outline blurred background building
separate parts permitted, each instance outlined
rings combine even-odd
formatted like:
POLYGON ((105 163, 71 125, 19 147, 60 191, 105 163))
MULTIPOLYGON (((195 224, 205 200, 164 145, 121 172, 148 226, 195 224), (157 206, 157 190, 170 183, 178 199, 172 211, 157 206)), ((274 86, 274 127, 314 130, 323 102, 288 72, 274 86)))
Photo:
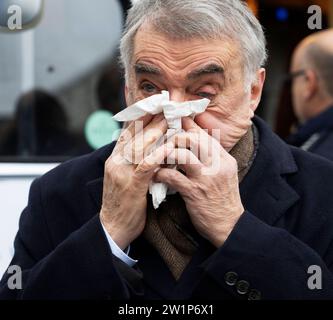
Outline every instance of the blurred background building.
MULTIPOLYGON (((130 0, 15 0, 1 0, 0 5, 0 274, 4 270, 12 253, 12 243, 20 213, 27 201, 29 187, 32 180, 63 161, 87 153, 108 143, 117 137, 118 124, 112 122, 111 116, 125 107, 122 75, 118 63, 118 46, 124 22, 126 10, 130 5, 130 0), (14 4, 21 5, 23 10, 23 30, 9 31, 3 23, 8 17, 8 7, 14 4)), ((265 28, 268 42, 269 58, 267 65, 267 79, 262 101, 257 113, 269 123, 275 131, 283 137, 287 136, 295 120, 291 106, 289 83, 285 81, 289 68, 291 54, 297 44, 306 36, 318 30, 309 29, 308 22, 310 15, 307 9, 312 5, 318 5, 322 11, 322 29, 333 27, 333 0, 246 0, 265 28)))

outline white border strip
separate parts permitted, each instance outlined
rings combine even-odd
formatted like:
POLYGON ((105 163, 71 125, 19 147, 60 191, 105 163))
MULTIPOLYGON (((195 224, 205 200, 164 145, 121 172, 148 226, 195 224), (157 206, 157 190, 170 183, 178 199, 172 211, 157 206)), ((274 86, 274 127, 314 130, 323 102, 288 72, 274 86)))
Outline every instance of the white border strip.
POLYGON ((39 164, 35 163, 0 163, 0 178, 3 177, 34 177, 41 176, 47 172, 53 169, 59 165, 59 163, 43 163, 39 164))

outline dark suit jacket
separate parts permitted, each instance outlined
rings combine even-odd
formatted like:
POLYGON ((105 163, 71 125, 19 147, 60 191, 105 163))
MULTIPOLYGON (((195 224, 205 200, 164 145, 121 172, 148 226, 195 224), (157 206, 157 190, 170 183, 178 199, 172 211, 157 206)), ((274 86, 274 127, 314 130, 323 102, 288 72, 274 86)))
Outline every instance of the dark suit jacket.
POLYGON ((311 152, 326 158, 333 161, 333 106, 316 117, 310 120, 303 125, 299 127, 296 133, 287 138, 287 142, 295 146, 300 147, 307 151, 311 152))
POLYGON ((9 290, 7 285, 8 273, 2 280, 0 288, 0 298, 5 299, 175 299, 198 298, 211 299, 257 299, 333 299, 333 163, 288 146, 272 133, 263 121, 256 117, 254 121, 260 134, 260 145, 254 164, 240 186, 242 200, 246 211, 223 246, 217 249, 203 239, 195 255, 178 282, 173 279, 171 273, 153 247, 142 236, 132 243, 130 255, 140 260, 135 268, 130 268, 113 256, 102 228, 98 215, 101 205, 104 164, 112 151, 113 144, 88 155, 65 163, 32 183, 27 209, 22 214, 18 233, 15 242, 15 255, 11 264, 20 265, 23 270, 23 290, 9 290), (308 286, 308 268, 313 265, 320 266, 322 273, 322 290, 310 290, 308 286))

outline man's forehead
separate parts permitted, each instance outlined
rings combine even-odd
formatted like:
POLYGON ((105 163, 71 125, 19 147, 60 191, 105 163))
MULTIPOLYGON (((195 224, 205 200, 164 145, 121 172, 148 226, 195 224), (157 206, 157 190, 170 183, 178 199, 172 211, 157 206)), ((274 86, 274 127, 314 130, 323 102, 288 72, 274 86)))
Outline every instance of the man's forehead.
POLYGON ((204 75, 224 75, 229 67, 234 64, 233 71, 237 68, 236 64, 240 64, 241 60, 237 44, 229 39, 203 39, 199 38, 187 39, 173 39, 150 28, 144 28, 139 30, 134 42, 134 51, 133 62, 131 68, 137 75, 146 74, 160 76, 164 73, 168 73, 173 76, 182 78, 186 77, 190 80, 197 78, 204 75))
POLYGON ((176 60, 179 59, 183 59, 187 56, 202 54, 208 57, 235 55, 238 51, 239 46, 237 42, 225 37, 221 37, 220 39, 214 38, 207 38, 205 39, 197 37, 191 38, 175 38, 157 31, 148 27, 140 28, 134 39, 134 56, 138 59, 141 55, 150 57, 148 55, 159 53, 166 56, 169 56, 176 60))

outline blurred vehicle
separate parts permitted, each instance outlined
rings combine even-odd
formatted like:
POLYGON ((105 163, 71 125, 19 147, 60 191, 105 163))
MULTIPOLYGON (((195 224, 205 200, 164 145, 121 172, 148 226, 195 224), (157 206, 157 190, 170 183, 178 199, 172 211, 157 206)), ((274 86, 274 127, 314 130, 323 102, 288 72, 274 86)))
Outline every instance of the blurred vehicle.
POLYGON ((124 13, 131 1, 107 0, 99 0, 95 2, 87 0, 1 0, 0 7, 0 188, 0 274, 4 272, 13 254, 13 240, 18 228, 18 219, 27 202, 29 188, 32 181, 65 160, 93 151, 99 144, 92 144, 93 139, 100 139, 104 135, 103 143, 108 143, 111 135, 104 130, 96 137, 90 132, 87 139, 86 123, 92 115, 99 110, 106 110, 111 114, 124 107, 122 92, 123 85, 118 65, 118 46, 124 22, 124 13))

